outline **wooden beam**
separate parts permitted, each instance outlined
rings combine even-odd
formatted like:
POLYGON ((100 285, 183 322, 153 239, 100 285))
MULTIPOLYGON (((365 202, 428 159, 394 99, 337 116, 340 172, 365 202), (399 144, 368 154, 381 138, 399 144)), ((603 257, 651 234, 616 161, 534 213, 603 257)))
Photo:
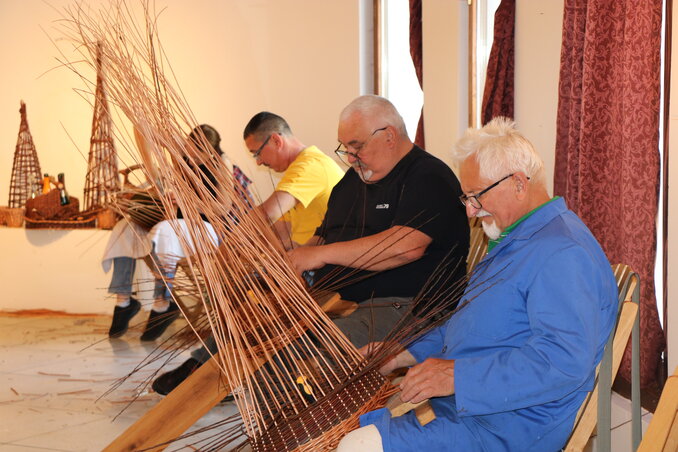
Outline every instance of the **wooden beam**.
POLYGON ((161 445, 150 450, 154 452, 163 450, 170 444, 166 443, 178 437, 230 393, 230 389, 220 377, 220 371, 213 359, 201 366, 182 383, 152 408, 141 418, 105 448, 103 452, 112 452, 135 451, 161 445))

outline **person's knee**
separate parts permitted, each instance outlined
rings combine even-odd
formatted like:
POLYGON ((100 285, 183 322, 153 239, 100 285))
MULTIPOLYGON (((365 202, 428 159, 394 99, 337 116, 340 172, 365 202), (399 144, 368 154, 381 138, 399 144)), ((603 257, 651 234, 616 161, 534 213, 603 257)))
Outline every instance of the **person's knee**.
POLYGON ((369 323, 366 322, 361 318, 352 314, 347 317, 335 319, 332 320, 337 327, 357 349, 365 345, 369 342, 371 328, 369 323))
POLYGON ((383 452, 382 440, 378 430, 373 424, 351 431, 342 439, 335 452, 353 452, 357 451, 366 452, 383 452))

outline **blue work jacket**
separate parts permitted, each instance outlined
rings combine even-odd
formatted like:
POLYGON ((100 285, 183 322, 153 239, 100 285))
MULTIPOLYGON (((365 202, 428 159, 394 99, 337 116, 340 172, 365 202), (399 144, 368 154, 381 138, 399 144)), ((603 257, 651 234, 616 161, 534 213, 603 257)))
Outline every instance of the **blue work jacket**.
POLYGON ((462 300, 467 303, 444 324, 425 335, 408 349, 419 363, 430 357, 454 360, 455 395, 430 399, 437 418, 422 428, 413 413, 392 419, 387 410, 374 411, 361 417, 361 425, 375 424, 381 433, 384 452, 424 450, 466 452, 478 451, 555 452, 563 446, 571 431, 575 416, 586 394, 593 387, 595 370, 618 313, 616 284, 609 262, 594 237, 577 216, 567 208, 562 198, 546 204, 518 225, 479 263, 462 300))

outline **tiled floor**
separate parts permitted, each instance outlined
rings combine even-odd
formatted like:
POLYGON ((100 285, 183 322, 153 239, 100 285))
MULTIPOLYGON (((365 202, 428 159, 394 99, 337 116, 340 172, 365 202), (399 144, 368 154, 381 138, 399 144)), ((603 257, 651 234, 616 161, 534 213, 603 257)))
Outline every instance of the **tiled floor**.
MULTIPOLYGON (((113 393, 100 398, 118 378, 126 374, 154 349, 155 345, 143 344, 139 341, 139 333, 130 331, 120 339, 110 340, 106 337, 111 317, 101 316, 12 316, 0 314, 0 452, 53 451, 101 451, 160 400, 161 396, 147 392, 136 394, 136 388, 158 365, 154 364, 129 379, 113 393), (135 395, 139 398, 123 411, 127 404, 135 395)), ((237 409, 232 402, 215 407, 192 428, 205 427, 235 413, 237 409)), ((188 356, 183 354, 167 366, 172 369, 188 356)), ((178 442, 167 450, 176 450, 182 444, 178 442)))

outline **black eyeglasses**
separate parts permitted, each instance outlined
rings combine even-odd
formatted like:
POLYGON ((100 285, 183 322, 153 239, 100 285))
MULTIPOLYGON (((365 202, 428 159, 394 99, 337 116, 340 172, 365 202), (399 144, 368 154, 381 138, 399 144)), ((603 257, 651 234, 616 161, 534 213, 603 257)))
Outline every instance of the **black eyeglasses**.
POLYGON ((252 152, 252 157, 255 159, 257 159, 261 153, 264 147, 266 146, 270 139, 272 135, 268 135, 266 139, 264 141, 259 147, 256 151, 252 152))
POLYGON ((348 166, 352 166, 348 159, 349 156, 359 161, 360 160, 359 155, 360 151, 365 148, 371 139, 377 132, 385 130, 389 127, 387 126, 374 130, 368 139, 361 143, 359 142, 354 145, 345 145, 340 142, 338 146, 334 151, 341 161, 348 166), (356 151, 354 152, 347 151, 349 147, 354 149, 356 151))
POLYGON ((482 209, 482 205, 479 199, 482 195, 498 185, 503 181, 513 176, 516 173, 511 173, 481 191, 475 195, 470 195, 462 194, 459 198, 462 204, 466 206, 470 204, 473 208, 478 209, 482 209))

